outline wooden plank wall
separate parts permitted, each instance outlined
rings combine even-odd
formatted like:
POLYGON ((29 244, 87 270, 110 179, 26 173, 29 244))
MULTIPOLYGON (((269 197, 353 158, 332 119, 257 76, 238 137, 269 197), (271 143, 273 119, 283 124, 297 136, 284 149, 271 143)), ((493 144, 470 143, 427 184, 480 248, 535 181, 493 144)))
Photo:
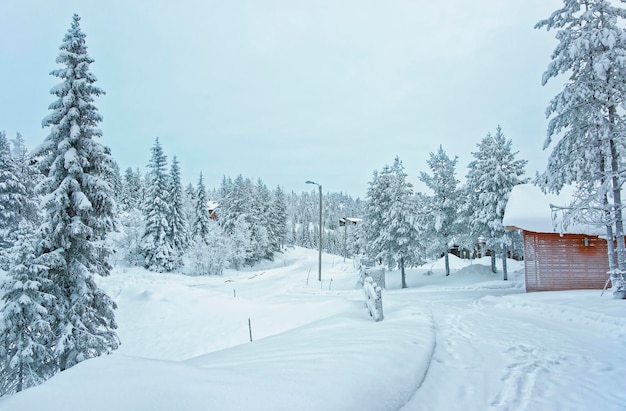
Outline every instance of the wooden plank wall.
POLYGON ((573 289, 602 289, 608 277, 608 262, 606 241, 593 236, 570 234, 563 235, 547 233, 523 232, 524 239, 526 287, 527 291, 564 290, 573 289), (587 237, 587 245, 584 244, 587 237))

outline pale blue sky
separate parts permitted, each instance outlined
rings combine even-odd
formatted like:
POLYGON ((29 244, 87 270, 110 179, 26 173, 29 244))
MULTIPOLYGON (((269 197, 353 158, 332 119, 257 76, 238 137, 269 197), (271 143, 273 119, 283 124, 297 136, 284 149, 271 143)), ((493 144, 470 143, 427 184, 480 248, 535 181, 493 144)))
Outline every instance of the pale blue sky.
POLYGON ((449 0, 445 2, 359 0, 137 1, 3 0, 0 6, 0 128, 11 136, 20 130, 31 149, 48 135, 40 123, 53 99, 48 90, 59 80, 49 75, 74 11, 80 15, 91 57, 97 61, 91 67, 107 94, 96 101, 103 118, 104 143, 110 147, 121 168, 138 167, 144 172, 154 140, 158 135, 169 160, 176 154, 181 164, 184 182, 196 182, 201 170, 209 187, 218 187, 223 175, 260 178, 272 188, 279 184, 289 191, 313 190, 303 182, 314 179, 327 190, 363 197, 374 169, 380 169, 399 154, 413 183, 420 171, 427 171, 426 158, 441 145, 450 156, 459 155, 458 176, 463 181, 478 141, 499 124, 522 158, 529 160, 528 173, 544 169, 548 152, 541 151, 546 129, 545 108, 564 79, 542 88, 541 78, 556 42, 554 33, 532 29, 537 21, 547 17, 563 3, 558 0, 449 0))

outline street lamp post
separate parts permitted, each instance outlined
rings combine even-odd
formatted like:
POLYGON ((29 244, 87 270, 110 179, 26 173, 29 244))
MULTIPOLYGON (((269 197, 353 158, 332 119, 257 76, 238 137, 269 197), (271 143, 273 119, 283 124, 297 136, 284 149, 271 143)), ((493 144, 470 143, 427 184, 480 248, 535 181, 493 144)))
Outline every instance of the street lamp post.
POLYGON ((319 190, 319 245, 318 266, 318 280, 321 281, 322 263, 322 185, 312 181, 308 180, 305 184, 313 184, 318 186, 319 190))

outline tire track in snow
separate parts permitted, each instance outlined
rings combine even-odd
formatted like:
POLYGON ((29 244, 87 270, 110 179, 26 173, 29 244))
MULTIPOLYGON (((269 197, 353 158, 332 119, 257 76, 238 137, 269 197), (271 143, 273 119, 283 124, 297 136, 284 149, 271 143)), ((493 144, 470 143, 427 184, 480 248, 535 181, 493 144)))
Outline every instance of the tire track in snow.
POLYGON ((548 372, 551 367, 558 366, 565 357, 561 358, 557 358, 546 353, 544 349, 523 344, 509 348, 506 352, 514 360, 508 367, 501 379, 503 388, 496 393, 490 401, 490 405, 497 410, 508 411, 521 411, 526 410, 532 397, 539 373, 548 372))
MULTIPOLYGON (((402 410, 473 410, 520 411, 535 408, 537 397, 544 398, 546 388, 540 385, 546 383, 552 385, 571 359, 561 355, 557 345, 542 347, 543 337, 536 338, 536 333, 546 331, 533 329, 534 321, 527 321, 527 313, 516 315, 509 308, 501 305, 501 301, 509 301, 496 296, 478 296, 473 298, 436 301, 431 305, 437 332, 437 344, 427 378, 402 410)), ((559 331, 554 339, 559 340, 563 337, 559 331)))
MULTIPOLYGON (((428 396, 433 386, 440 386, 439 378, 441 374, 441 369, 453 369, 464 363, 462 354, 458 351, 459 346, 467 347, 469 342, 476 336, 464 323, 463 319, 465 312, 458 313, 458 308, 449 308, 445 312, 441 306, 434 307, 429 304, 429 309, 434 326, 435 342, 430 356, 428 369, 416 390, 401 411, 421 410, 437 410, 442 408, 425 406, 422 400, 422 396, 428 396), (438 314, 434 314, 434 309, 438 314)), ((453 394, 449 397, 470 398, 475 396, 471 385, 453 383, 445 389, 458 390, 453 394)), ((464 372, 475 369, 474 365, 462 367, 464 372)), ((466 306, 464 310, 474 310, 476 306, 466 306)), ((481 358, 477 351, 473 351, 474 358, 481 358)))

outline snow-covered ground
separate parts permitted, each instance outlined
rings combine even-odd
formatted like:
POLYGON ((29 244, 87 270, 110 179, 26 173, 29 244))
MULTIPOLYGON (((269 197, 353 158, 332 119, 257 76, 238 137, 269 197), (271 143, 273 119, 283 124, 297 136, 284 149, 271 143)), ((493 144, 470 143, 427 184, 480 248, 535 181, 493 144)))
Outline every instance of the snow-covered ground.
POLYGON ((626 410, 626 304, 598 291, 524 293, 521 263, 509 261, 510 282, 490 273, 488 260, 468 262, 451 257, 453 273, 445 278, 442 260, 408 272, 408 289, 401 290, 399 272, 387 273, 387 289, 383 293, 385 321, 376 323, 368 317, 352 263, 336 256, 324 255, 322 284, 317 279, 317 252, 296 247, 274 260, 241 272, 228 271, 222 277, 192 277, 173 274, 154 274, 141 269, 118 267, 111 276, 98 282, 116 300, 121 348, 112 355, 86 361, 52 378, 42 385, 0 400, 0 410, 151 410, 491 410, 626 410), (248 319, 251 324, 253 343, 250 339, 248 319))

